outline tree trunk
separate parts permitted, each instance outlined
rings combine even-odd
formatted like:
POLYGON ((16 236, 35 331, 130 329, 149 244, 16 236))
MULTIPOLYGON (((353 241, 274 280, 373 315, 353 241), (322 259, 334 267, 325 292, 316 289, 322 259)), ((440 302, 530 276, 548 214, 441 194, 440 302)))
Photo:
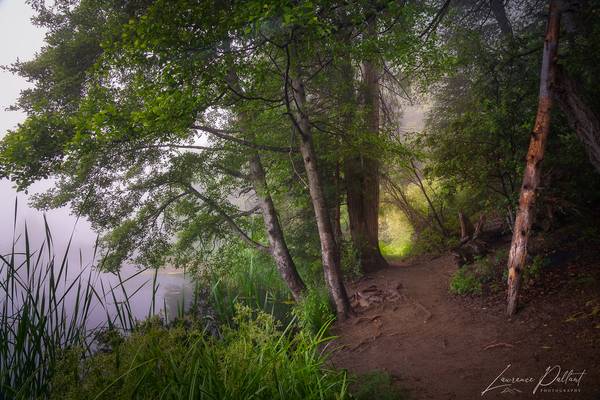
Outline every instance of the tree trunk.
POLYGON ((351 312, 351 308, 344 284, 340 264, 337 256, 338 250, 321 180, 316 162, 317 158, 314 149, 310 122, 306 113, 306 96, 303 83, 300 77, 300 71, 296 71, 297 75, 292 78, 292 89, 296 111, 293 118, 300 135, 300 149, 307 175, 309 190, 315 214, 322 252, 322 258, 325 280, 336 307, 337 315, 342 320, 348 317, 351 312))
POLYGON ((465 242, 469 240, 473 235, 475 230, 474 227, 470 221, 468 217, 467 218, 461 210, 458 215, 459 215, 460 231, 461 231, 460 238, 461 242, 465 242))
POLYGON ((341 264, 341 257, 343 237, 341 225, 341 192, 340 188, 341 184, 340 169, 340 163, 336 161, 336 167, 334 179, 335 190, 334 195, 334 204, 331 213, 331 217, 335 241, 337 246, 337 256, 338 264, 342 265, 341 264))
POLYGON ((596 170, 600 173, 600 119, 596 113, 584 102, 582 94, 576 82, 565 73, 561 68, 557 67, 555 99, 566 117, 569 124, 583 144, 588 155, 590 161, 596 170))
MULTIPOLYGON (((275 262, 279 274, 287 285, 296 301, 300 301, 306 290, 306 286, 299 274, 294 263, 288 248, 274 204, 267 185, 265 172, 258 151, 253 150, 248 159, 249 163, 250 178, 260 206, 267 235, 270 244, 269 251, 275 262)), ((228 72, 227 80, 230 85, 236 89, 236 96, 244 92, 239 83, 239 77, 236 71, 232 69, 228 72)), ((241 113, 240 117, 242 124, 249 116, 245 113, 241 113)))
POLYGON ((347 205, 350 231, 353 244, 358 251, 361 265, 363 272, 372 272, 386 266, 387 262, 382 255, 379 248, 378 224, 379 204, 379 183, 377 163, 364 157, 361 164, 361 158, 350 158, 345 160, 345 175, 347 194, 347 205), (376 171, 374 175, 366 170, 370 169, 376 171))
MULTIPOLYGON (((344 172, 347 190, 347 200, 350 230, 353 243, 359 254, 360 262, 363 272, 371 272, 386 266, 387 262, 380 252, 378 231, 379 225, 379 162, 375 157, 373 149, 368 148, 364 151, 358 150, 358 154, 346 159, 344 172)), ((379 69, 375 60, 365 60, 362 65, 363 81, 361 92, 361 102, 365 112, 367 134, 376 138, 379 134, 380 105, 379 94, 379 69)), ((367 35, 372 36, 376 35, 376 17, 373 13, 367 19, 367 35)), ((355 79, 351 75, 348 79, 355 79)))
POLYGON ((503 0, 490 0, 490 7, 495 19, 497 21, 501 31, 504 36, 510 38, 512 37, 512 28, 507 16, 503 0))
POLYGON ((556 70, 556 62, 560 23, 560 13, 558 0, 551 0, 548 24, 545 38, 541 71, 540 76, 540 85, 538 109, 527 155, 526 164, 519 200, 519 207, 515 221, 508 263, 508 299, 507 312, 508 316, 514 315, 516 311, 522 271, 524 269, 527 252, 527 245, 533 220, 536 192, 540 182, 541 170, 541 165, 544 155, 545 147, 549 132, 550 122, 550 114, 552 103, 552 88, 555 80, 556 70))
POLYGON ((250 171, 250 175, 258 200, 263 215, 264 223, 270 245, 270 252, 276 264, 279 273, 289 288, 295 300, 299 301, 303 297, 306 287, 298 272, 288 249, 272 198, 269 193, 266 181, 265 172, 261 162, 259 154, 256 151, 250 158, 249 163, 250 171))

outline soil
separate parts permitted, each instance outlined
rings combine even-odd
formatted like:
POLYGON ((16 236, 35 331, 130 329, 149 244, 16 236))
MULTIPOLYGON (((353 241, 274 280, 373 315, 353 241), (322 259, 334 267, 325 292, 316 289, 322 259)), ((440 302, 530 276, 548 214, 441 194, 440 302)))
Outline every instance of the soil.
POLYGON ((354 373, 361 374, 376 370, 388 372, 396 384, 408 391, 412 399, 571 399, 600 399, 600 267, 597 257, 574 261, 559 253, 543 279, 523 288, 522 308, 511 321, 505 317, 504 288, 475 297, 459 297, 449 293, 449 280, 458 267, 451 254, 393 263, 387 268, 363 278, 348 286, 355 305, 356 316, 334 326, 333 334, 340 337, 334 341, 331 360, 335 368, 345 368, 354 373), (500 377, 518 381, 505 386, 493 388, 504 383, 500 377), (540 386, 534 395, 533 390, 541 379, 546 386, 540 386))

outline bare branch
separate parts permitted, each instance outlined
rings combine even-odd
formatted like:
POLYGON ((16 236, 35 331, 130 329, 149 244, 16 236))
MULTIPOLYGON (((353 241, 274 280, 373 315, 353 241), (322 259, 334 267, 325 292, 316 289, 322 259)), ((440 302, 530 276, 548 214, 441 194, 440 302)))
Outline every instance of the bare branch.
POLYGON ((234 142, 257 150, 261 150, 285 153, 294 152, 298 150, 290 147, 282 147, 267 145, 259 144, 243 139, 237 137, 233 135, 234 132, 222 130, 207 126, 195 125, 191 127, 193 129, 203 131, 211 134, 220 138, 234 142))

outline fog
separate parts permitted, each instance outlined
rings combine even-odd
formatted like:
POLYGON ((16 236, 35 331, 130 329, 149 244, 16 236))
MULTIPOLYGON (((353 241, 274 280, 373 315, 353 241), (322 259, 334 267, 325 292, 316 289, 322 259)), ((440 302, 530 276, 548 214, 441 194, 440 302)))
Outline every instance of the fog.
MULTIPOLYGON (((70 213, 68 208, 53 209, 43 213, 31 207, 29 195, 15 190, 14 184, 4 178, 0 183, 0 254, 8 254, 16 238, 21 237, 17 249, 24 250, 23 235, 26 225, 33 249, 40 246, 45 238, 44 215, 52 233, 54 252, 59 258, 64 252, 70 239, 71 241, 70 263, 72 272, 81 266, 80 255, 84 266, 93 263, 93 249, 96 236, 85 218, 78 218, 70 213), (16 201, 18 205, 16 219, 14 213, 16 201)), ((31 8, 22 0, 0 0, 0 65, 9 65, 18 60, 31 60, 44 44, 44 30, 33 25, 30 20, 33 14, 31 8)), ((26 118, 22 112, 6 110, 15 103, 21 91, 32 85, 24 79, 4 70, 0 70, 0 138, 26 118)), ((157 304, 166 304, 169 313, 174 314, 184 293, 188 305, 192 297, 192 288, 190 282, 181 272, 169 271, 161 271, 158 278, 157 304)), ((424 107, 418 105, 404 105, 401 132, 417 131, 422 128, 424 107)), ((136 316, 142 318, 147 314, 149 300, 152 296, 152 285, 147 285, 136 297, 142 299, 132 303, 136 316)), ((133 291, 147 280, 153 277, 149 271, 136 277, 128 282, 129 291, 133 291)), ((37 183, 28 188, 29 194, 43 191, 52 186, 52 179, 37 183)), ((125 278, 137 272, 134 267, 127 266, 122 271, 125 278)), ((116 278, 112 275, 102 273, 104 282, 116 283, 116 278)))
MULTIPOLYGON (((33 25, 30 20, 33 14, 31 8, 22 0, 0 0, 0 65, 9 65, 17 60, 27 60, 32 59, 36 52, 43 46, 45 31, 33 25)), ((31 232, 43 232, 43 222, 42 213, 28 206, 28 196, 23 193, 17 193, 12 183, 4 178, 0 183, 0 250, 5 251, 12 244, 15 200, 18 200, 17 232, 21 232, 26 221, 31 232)), ((21 90, 25 89, 31 85, 24 79, 4 70, 0 70, 0 138, 5 135, 7 130, 13 129, 26 117, 22 112, 6 110, 15 103, 21 90)), ((69 213, 68 209, 63 208, 46 212, 47 218, 55 238, 57 247, 63 248, 71 232, 75 226, 76 218, 69 213)), ((89 224, 84 220, 80 220, 77 224, 73 242, 74 248, 81 248, 83 252, 90 251, 96 235, 91 231, 89 224)), ((33 186, 29 192, 39 191, 51 186, 51 181, 39 183, 33 186)))

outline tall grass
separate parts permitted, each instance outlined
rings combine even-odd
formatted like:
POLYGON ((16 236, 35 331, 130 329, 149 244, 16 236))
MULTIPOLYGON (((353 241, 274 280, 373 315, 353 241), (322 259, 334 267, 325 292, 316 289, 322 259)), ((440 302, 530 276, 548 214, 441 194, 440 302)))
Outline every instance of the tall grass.
MULTIPOLYGON (((140 288, 129 294, 124 285, 130 277, 124 280, 119 274, 119 282, 115 285, 105 285, 100 278, 100 272, 89 265, 84 267, 81 252, 79 256, 79 265, 71 269, 69 262, 73 232, 62 254, 56 254, 51 230, 45 217, 43 242, 33 249, 28 228, 26 224, 22 235, 17 235, 17 204, 15 203, 12 245, 5 254, 0 254, 0 399, 21 399, 46 398, 50 390, 49 382, 60 354, 66 349, 78 347, 86 354, 91 354, 95 331, 103 326, 114 327, 124 330, 130 330, 137 324, 131 310, 130 299, 140 288), (97 326, 91 326, 90 317, 97 312, 103 316, 97 326)), ((94 260, 98 248, 97 243, 94 247, 94 260)))
POLYGON ((168 329, 159 324, 152 324, 137 332, 117 346, 111 353, 97 354, 82 364, 73 362, 67 357, 56 377, 54 399, 270 399, 343 399, 347 397, 347 376, 345 372, 326 369, 320 347, 330 339, 325 336, 326 326, 314 335, 293 332, 293 322, 282 330, 274 317, 263 312, 254 313, 249 307, 237 305, 233 327, 223 328, 223 337, 220 341, 203 334, 202 329, 179 326, 168 329))
MULTIPOLYGON (((62 257, 58 258, 53 253, 53 240, 45 217, 45 240, 38 249, 32 250, 27 225, 24 232, 24 251, 19 251, 16 246, 20 238, 13 239, 12 247, 9 254, 0 255, 0 298, 2 302, 2 311, 0 317, 0 389, 1 397, 10 398, 32 398, 48 392, 48 379, 59 349, 71 346, 81 346, 88 349, 86 323, 94 296, 98 297, 92 284, 91 270, 84 278, 86 271, 82 270, 70 283, 67 279, 69 272, 68 251, 71 241, 62 257), (75 300, 71 305, 66 300, 70 292, 75 292, 75 300)), ((15 229, 16 227, 16 206, 15 208, 15 229)))
POLYGON ((210 273, 203 277, 210 286, 210 299, 220 323, 226 324, 231 322, 235 314, 235 306, 238 302, 254 309, 264 311, 274 316, 285 323, 289 322, 291 315, 291 307, 293 303, 289 290, 278 274, 273 262, 269 257, 264 257, 253 249, 243 248, 234 243, 223 246, 219 251, 219 259, 213 263, 210 273))
MULTIPOLYGON (((239 263, 213 282, 212 297, 224 320, 220 339, 208 337, 200 320, 189 320, 167 324, 154 317, 141 324, 133 314, 131 300, 144 285, 129 291, 127 283, 138 274, 125 278, 119 273, 117 285, 109 285, 101 279, 101 272, 90 265, 84 267, 81 252, 78 265, 69 268, 72 234, 64 251, 57 254, 48 221, 44 218, 44 236, 41 244, 33 249, 27 224, 21 237, 14 234, 11 247, 0 259, 0 399, 109 399, 154 398, 177 399, 183 398, 216 399, 341 399, 347 397, 346 373, 327 369, 321 349, 327 340, 326 331, 331 320, 313 332, 308 329, 297 329, 299 323, 292 318, 287 290, 270 264, 251 258, 249 264, 239 263), (113 339, 107 348, 98 348, 95 340, 100 332, 113 339), (292 320, 282 331, 280 320, 292 320)), ((310 311, 320 298, 315 297, 314 302, 302 305, 310 311)), ((152 299, 148 316, 154 315, 156 304, 152 299)), ((158 285, 155 273, 152 283, 154 295, 158 285)), ((16 203, 14 233, 17 224, 16 203)), ((182 308, 177 313, 180 318, 184 314, 182 308)), ((96 242, 93 260, 98 246, 96 242)))

